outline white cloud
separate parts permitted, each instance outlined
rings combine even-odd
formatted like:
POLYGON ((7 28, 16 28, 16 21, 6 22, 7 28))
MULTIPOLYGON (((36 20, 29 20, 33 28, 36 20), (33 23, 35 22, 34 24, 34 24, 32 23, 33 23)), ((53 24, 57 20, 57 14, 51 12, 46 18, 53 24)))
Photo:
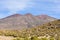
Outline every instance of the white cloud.
POLYGON ((49 0, 49 2, 60 3, 60 0, 49 0))
POLYGON ((0 9, 7 9, 11 12, 8 14, 12 13, 16 13, 15 12, 20 10, 24 10, 24 9, 32 6, 32 4, 31 0, 0 0, 0 5, 1 5, 0 9))
POLYGON ((39 1, 43 1, 41 2, 45 1, 43 2, 49 2, 60 3, 60 0, 37 0, 39 1))
POLYGON ((44 9, 46 14, 48 11, 50 13, 51 11, 51 15, 54 11, 54 14, 58 14, 56 13, 60 14, 60 0, 0 0, 0 14, 2 14, 1 18, 3 15, 4 17, 4 15, 6 16, 7 15, 9 15, 13 14, 19 11, 22 11, 22 9, 25 13, 26 10, 24 9, 28 9, 29 12, 32 12, 33 9, 33 12, 39 13, 35 11, 40 11, 38 12, 42 11, 44 14, 44 9), (9 10, 8 11, 6 14, 6 15, 5 15, 5 11, 6 12, 5 10, 9 10), (31 7, 31 8, 30 9, 30 7, 31 7))
POLYGON ((53 14, 60 14, 60 0, 41 0, 37 1, 42 3, 38 4, 39 5, 41 5, 39 7, 40 9, 52 12, 56 12, 53 14))

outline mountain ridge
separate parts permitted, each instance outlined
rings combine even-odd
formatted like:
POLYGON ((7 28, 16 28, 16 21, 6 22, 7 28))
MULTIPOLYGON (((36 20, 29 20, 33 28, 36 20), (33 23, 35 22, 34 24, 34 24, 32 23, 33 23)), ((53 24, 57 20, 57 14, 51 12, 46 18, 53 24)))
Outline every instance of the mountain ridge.
POLYGON ((29 13, 28 13, 24 15, 19 14, 15 14, 7 17, 0 20, 0 29, 22 29, 29 28, 41 25, 47 22, 53 21, 56 20, 56 19, 47 15, 42 15, 42 18, 44 17, 46 18, 45 19, 41 19, 41 18, 35 16, 29 13), (46 16, 47 17, 45 17, 45 16, 46 16), (1 26, 2 26, 2 27, 1 28, 1 26))

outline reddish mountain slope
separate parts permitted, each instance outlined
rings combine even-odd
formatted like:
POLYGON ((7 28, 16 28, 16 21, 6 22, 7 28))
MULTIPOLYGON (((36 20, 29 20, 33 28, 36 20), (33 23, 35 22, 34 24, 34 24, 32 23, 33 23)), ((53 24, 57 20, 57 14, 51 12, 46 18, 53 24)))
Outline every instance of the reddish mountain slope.
POLYGON ((33 27, 40 25, 42 25, 44 23, 56 20, 55 18, 45 15, 35 16, 31 14, 28 13, 28 14, 23 15, 19 14, 15 14, 7 17, 0 20, 0 29, 23 29, 33 27))

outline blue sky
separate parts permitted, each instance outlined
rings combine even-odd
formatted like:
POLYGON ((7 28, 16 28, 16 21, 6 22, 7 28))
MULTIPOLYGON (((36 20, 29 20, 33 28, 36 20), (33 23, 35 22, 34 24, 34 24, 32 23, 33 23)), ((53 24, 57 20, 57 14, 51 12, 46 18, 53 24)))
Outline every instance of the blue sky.
POLYGON ((53 17, 58 18, 60 19, 60 0, 0 0, 0 18, 2 18, 6 17, 10 15, 12 15, 18 13, 16 14, 20 13, 18 14, 23 14, 30 13, 34 15, 46 14, 53 17))

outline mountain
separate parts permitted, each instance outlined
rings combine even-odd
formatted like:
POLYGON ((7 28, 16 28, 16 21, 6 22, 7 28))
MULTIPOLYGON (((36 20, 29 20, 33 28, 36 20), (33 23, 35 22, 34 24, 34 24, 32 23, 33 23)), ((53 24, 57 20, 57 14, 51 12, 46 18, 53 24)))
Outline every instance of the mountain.
POLYGON ((54 37, 58 37, 56 38, 60 37, 60 19, 58 20, 52 21, 42 25, 28 29, 27 29, 23 31, 22 31, 21 35, 25 35, 25 37, 28 36, 39 36, 37 37, 42 36, 48 35, 54 37))
POLYGON ((48 20, 53 21, 55 20, 53 19, 57 19, 44 14, 40 14, 42 15, 38 15, 37 17, 45 21, 50 21, 48 20))
POLYGON ((15 14, 2 19, 0 19, 0 29, 20 29, 21 30, 22 29, 29 28, 41 25, 48 22, 56 20, 56 18, 51 17, 47 15, 43 15, 35 16, 29 13, 28 13, 24 15, 19 14, 15 14))
MULTIPOLYGON (((60 20, 54 20, 56 21, 52 21, 39 26, 34 27, 32 28, 24 29, 20 31, 21 30, 0 30, 0 35, 10 36, 17 37, 22 37, 20 38, 24 37, 22 38, 29 37, 34 37, 32 36, 42 37, 40 36, 45 37, 43 36, 49 37, 60 38, 60 20)), ((57 39, 56 38, 56 40, 57 40, 57 39)))

